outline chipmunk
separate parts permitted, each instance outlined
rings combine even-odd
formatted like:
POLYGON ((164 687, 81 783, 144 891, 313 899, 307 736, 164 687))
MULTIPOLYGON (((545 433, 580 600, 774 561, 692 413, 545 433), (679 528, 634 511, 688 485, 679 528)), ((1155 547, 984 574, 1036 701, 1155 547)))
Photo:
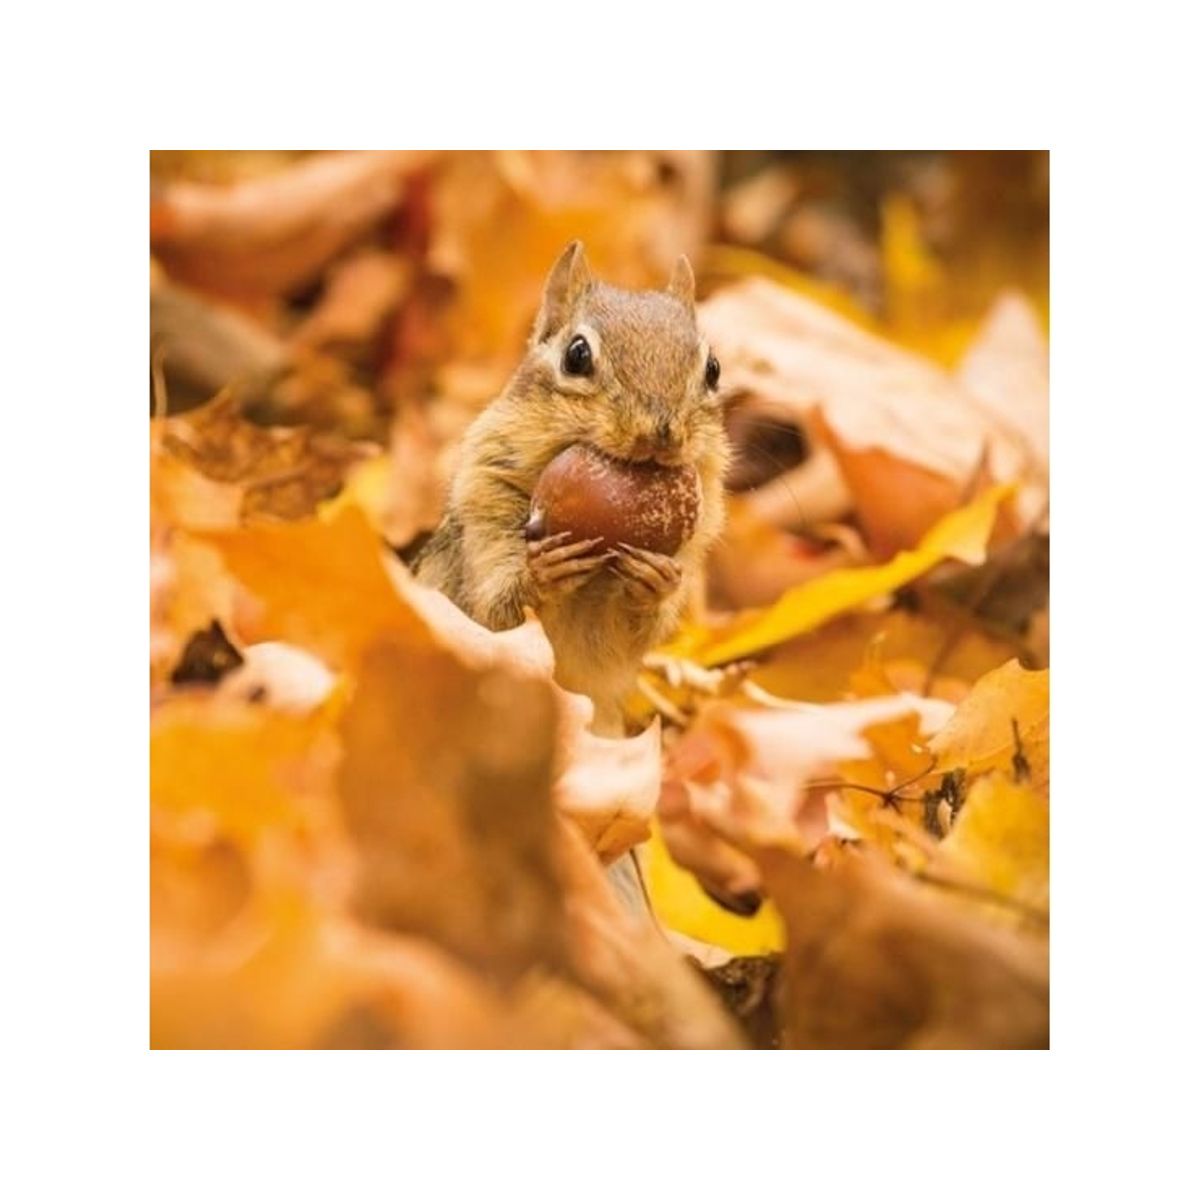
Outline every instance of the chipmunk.
POLYGON ((680 257, 665 291, 630 292, 594 281, 579 240, 568 245, 549 273, 525 357, 503 391, 469 427, 442 521, 413 565, 418 579, 443 591, 477 622, 497 631, 520 625, 526 606, 537 612, 555 652, 557 681, 565 688, 590 696, 596 707, 593 730, 613 737, 624 733, 621 703, 634 685, 642 656, 674 631, 689 592, 700 584, 703 557, 724 523, 723 477, 730 457, 718 388, 720 365, 696 325, 694 275, 686 257, 680 257), (561 451, 576 443, 586 443, 614 458, 694 467, 700 480, 700 512, 695 531, 673 557, 630 547, 597 552, 597 541, 576 540, 568 533, 546 538, 529 525, 531 495, 543 470, 561 451))

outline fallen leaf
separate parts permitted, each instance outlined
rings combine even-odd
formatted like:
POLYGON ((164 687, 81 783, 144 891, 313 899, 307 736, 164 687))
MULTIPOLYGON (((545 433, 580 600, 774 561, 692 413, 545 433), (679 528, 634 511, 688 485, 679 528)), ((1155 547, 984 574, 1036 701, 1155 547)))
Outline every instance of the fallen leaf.
POLYGON ((343 721, 346 748, 337 788, 362 863, 356 891, 359 912, 384 929, 420 934, 448 947, 503 986, 518 985, 533 972, 571 973, 624 1024, 657 1045, 707 1047, 737 1044, 737 1038, 717 1006, 652 926, 621 909, 592 850, 574 825, 552 814, 554 703, 551 684, 502 671, 466 667, 444 651, 419 651, 383 640, 364 655, 360 683, 343 721), (408 702, 412 678, 421 678, 428 705, 415 712, 408 702))
POLYGON ((995 300, 976 337, 964 355, 955 373, 977 406, 986 411, 992 420, 1012 431, 1023 444, 1036 470, 1045 475, 1049 466, 1049 348, 1039 316, 1030 301, 1019 292, 1005 292, 995 300))
POLYGON ((277 710, 301 715, 315 711, 330 699, 337 682, 336 677, 324 663, 308 652, 281 642, 261 642, 244 647, 241 664, 222 678, 217 693, 251 703, 261 703, 277 710))
POLYGON ((510 1048, 528 1043, 503 1000, 449 955, 430 944, 403 937, 385 937, 294 901, 289 907, 278 902, 262 916, 262 936, 246 948, 233 947, 227 956, 156 961, 151 972, 151 1045, 155 1047, 227 1049, 368 1048, 510 1048))
POLYGON ((772 603, 790 588, 827 574, 832 570, 861 563, 868 558, 860 543, 855 547, 851 537, 839 544, 791 533, 759 515, 753 502, 754 497, 731 496, 728 502, 726 523, 721 537, 710 553, 709 570, 711 575, 710 594, 714 605, 723 609, 736 610, 772 603))
POLYGON ((263 427, 244 418, 239 397, 231 391, 184 415, 166 419, 162 431, 162 449, 213 480, 238 486, 241 496, 240 515, 244 517, 266 515, 293 520, 313 514, 319 503, 338 492, 350 467, 371 454, 369 450, 340 436, 310 428, 263 427))
POLYGON ((278 294, 310 281, 329 259, 396 206, 403 192, 406 177, 423 168, 433 155, 422 151, 356 152, 314 154, 266 175, 224 186, 174 180, 153 188, 150 215, 151 244, 170 272, 181 279, 225 293, 278 294))
POLYGON ((948 556, 969 563, 982 562, 999 505, 1011 492, 1006 486, 992 489, 968 506, 946 516, 927 534, 915 551, 903 551, 887 564, 878 567, 844 568, 789 590, 767 610, 746 613, 722 628, 688 628, 674 641, 663 647, 663 653, 686 657, 708 666, 751 656, 817 628, 831 618, 891 592, 914 579, 948 556))
POLYGON ((383 333, 388 318, 392 316, 410 288, 412 267, 396 255, 375 249, 364 249, 339 262, 330 270, 322 297, 313 312, 291 333, 293 344, 310 348, 363 351, 383 333))
POLYGON ((978 779, 972 786, 949 834, 940 843, 927 871, 929 875, 973 884, 1047 914, 1049 907, 1049 807, 1045 799, 1030 788, 996 772, 978 779))
POLYGON ((243 489, 230 481, 219 481, 205 474, 184 459, 167 451, 163 446, 165 422, 159 421, 151 424, 150 505, 152 522, 160 527, 194 529, 218 529, 235 527, 238 523, 243 499, 243 489))
POLYGON ((778 648, 748 676, 750 680, 779 698, 823 703, 854 697, 853 678, 869 654, 876 653, 879 667, 893 692, 925 693, 957 704, 979 677, 1012 658, 1013 644, 969 628, 947 648, 948 636, 944 625, 923 613, 894 609, 884 613, 850 612, 778 648), (936 673, 930 682, 930 669, 936 666, 936 673))
POLYGON ((324 735, 330 722, 323 711, 299 717, 213 695, 176 695, 158 703, 152 714, 150 744, 150 790, 154 812, 220 828, 226 836, 247 849, 280 832, 329 831, 331 817, 327 797, 334 750, 324 735))
POLYGON ((857 448, 844 439, 818 415, 813 427, 822 431, 837 461, 840 473, 855 501, 856 514, 869 546, 877 557, 887 557, 916 544, 940 518, 974 496, 991 478, 981 473, 987 456, 981 455, 977 477, 964 482, 942 475, 873 447, 857 448))
POLYGON ((793 1048, 1043 1048, 1048 1046, 1048 954, 1045 939, 998 927, 946 903, 942 897, 879 858, 844 852, 823 868, 774 848, 757 853, 767 887, 782 913, 787 932, 782 1003, 786 1046, 793 1048))
POLYGON ((937 756, 939 772, 962 768, 972 776, 999 769, 1012 773, 1019 750, 1030 788, 1045 800, 1049 793, 1049 670, 1027 671, 1015 659, 981 677, 950 720, 932 739, 929 747, 937 756))
POLYGON ((766 900, 751 916, 736 915, 715 902, 700 885, 699 877, 725 895, 742 896, 761 893, 762 879, 758 867, 751 858, 713 833, 698 821, 689 819, 685 789, 676 783, 677 802, 672 803, 665 788, 660 812, 661 830, 653 835, 644 850, 646 884, 656 917, 669 929, 737 955, 761 955, 782 949, 783 927, 775 906, 766 900))
POLYGON ((499 669, 471 669, 435 645, 382 637, 364 650, 357 685, 340 724, 345 750, 338 774, 338 792, 346 823, 360 856, 356 906, 366 919, 380 927, 429 937, 498 979, 511 981, 538 963, 554 968, 564 959, 564 934, 551 843, 551 788, 554 760, 555 705, 548 682, 514 676, 499 669), (421 679, 421 705, 411 704, 413 680, 421 679))
POLYGON ((701 323, 722 354, 724 386, 795 414, 796 418, 824 431, 838 457, 868 536, 882 555, 914 544, 936 519, 959 504, 968 494, 991 445, 1007 437, 953 377, 939 367, 868 332, 802 295, 761 279, 749 279, 717 293, 701 306, 701 323))
POLYGON ((614 1014, 658 1046, 698 1049, 741 1048, 742 1039, 699 974, 686 965, 660 931, 652 923, 634 916, 619 903, 601 868, 578 829, 560 817, 558 855, 565 896, 569 953, 575 974, 614 1014))
MULTIPOLYGON (((825 795, 837 784, 822 789, 808 785, 845 772, 845 763, 877 760, 879 732, 901 724, 909 737, 926 737, 948 719, 953 708, 943 702, 904 694, 838 704, 814 705, 782 702, 755 691, 756 702, 717 701, 708 705, 670 751, 659 812, 663 841, 677 862, 718 894, 740 895, 760 889, 763 882, 757 866, 757 848, 782 845, 799 854, 813 850, 831 831, 825 795)), ((749 952, 745 944, 727 944, 723 927, 705 919, 713 914, 702 907, 680 931, 739 952, 749 952)))
POLYGON ((229 305, 173 281, 161 269, 152 272, 150 299, 151 344, 154 352, 160 355, 167 383, 170 408, 175 410, 206 401, 230 384, 236 382, 246 395, 259 396, 289 367, 292 357, 285 342, 259 321, 229 305))
POLYGON ((660 792, 662 767, 660 726, 657 720, 635 737, 617 738, 601 737, 589 732, 584 725, 590 714, 584 709, 584 720, 566 720, 560 753, 560 767, 554 783, 555 806, 572 817, 603 862, 610 863, 650 836, 650 823, 660 792))
POLYGON ((386 551, 360 511, 353 507, 342 510, 328 522, 314 519, 282 525, 260 525, 203 535, 204 541, 220 554, 229 570, 258 600, 262 607, 246 640, 281 641, 310 649, 329 664, 340 667, 353 661, 385 630, 423 644, 429 637, 426 625, 393 587, 382 560, 386 551))

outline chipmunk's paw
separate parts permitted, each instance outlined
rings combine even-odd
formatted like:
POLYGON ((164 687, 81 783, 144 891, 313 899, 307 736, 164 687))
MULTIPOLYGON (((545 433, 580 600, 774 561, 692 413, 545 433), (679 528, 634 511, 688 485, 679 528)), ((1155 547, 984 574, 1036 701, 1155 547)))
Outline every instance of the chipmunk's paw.
POLYGON ((527 563, 536 593, 541 601, 552 601, 569 596, 591 577, 603 564, 612 560, 616 551, 594 552, 604 538, 585 539, 572 542, 573 533, 566 532, 528 543, 527 563))
POLYGON ((682 574, 679 564, 669 556, 620 543, 619 555, 608 564, 608 570, 622 580, 631 603, 638 607, 656 608, 680 586, 682 574))

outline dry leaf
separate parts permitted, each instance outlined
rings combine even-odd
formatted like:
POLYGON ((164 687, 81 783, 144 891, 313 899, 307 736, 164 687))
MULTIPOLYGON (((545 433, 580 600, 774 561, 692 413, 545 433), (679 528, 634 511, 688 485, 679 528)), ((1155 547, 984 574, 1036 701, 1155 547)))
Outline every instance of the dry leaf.
POLYGON ((722 628, 710 629, 692 627, 662 649, 664 653, 692 658, 704 665, 714 665, 753 655, 816 628, 832 618, 888 593, 917 577, 948 556, 970 563, 982 562, 998 508, 1009 493, 1007 488, 994 488, 968 506, 943 518, 926 536, 915 551, 903 551, 884 566, 840 569, 789 590, 773 605, 764 611, 746 613, 722 628))
POLYGON ((768 889, 782 912, 787 929, 783 1000, 785 1039, 790 1048, 1040 1048, 1048 1046, 1048 956, 1045 940, 994 926, 946 903, 942 897, 877 858, 844 852, 824 869, 775 849, 757 855, 768 889))
POLYGON ((700 1049, 738 1048, 743 1041, 700 976, 684 963, 655 925, 632 916, 617 900, 600 867, 577 828, 563 821, 560 825, 559 860, 565 892, 571 962, 578 979, 620 1018, 658 1046, 700 1049))
POLYGON ((231 391, 184 415, 166 419, 162 431, 162 449, 213 480, 238 486, 242 494, 240 512, 243 517, 267 515, 292 520, 313 514, 319 503, 337 493, 350 467, 369 456, 370 450, 341 436, 307 427, 293 428, 263 427, 245 419, 238 396, 231 391))
POLYGON ((978 677, 1007 661, 1013 655, 1013 645, 969 628, 951 643, 944 625, 924 614, 894 609, 884 613, 852 613, 839 617, 817 630, 780 647, 748 677, 766 691, 781 698, 822 703, 849 698, 856 693, 851 682, 869 654, 874 654, 892 692, 922 692, 958 704, 978 677), (936 663, 937 671, 931 682, 928 675, 936 663))
POLYGON ((373 249, 364 249, 336 264, 330 271, 324 291, 316 308, 291 334, 293 344, 313 349, 330 348, 355 351, 366 348, 381 335, 389 318, 394 314, 410 287, 411 267, 396 255, 373 249))
POLYGON ((1049 805, 1027 785, 1017 783, 996 772, 977 780, 971 788, 949 834, 938 846, 927 872, 932 876, 962 881, 1012 899, 1046 914, 1049 908, 1049 805))
MULTIPOLYGON (((670 785, 664 789, 661 811, 664 827, 642 850, 648 892, 657 918, 666 929, 695 941, 694 956, 700 946, 719 949, 725 955, 763 955, 781 950, 784 939, 782 923, 775 906, 761 895, 762 877, 754 861, 709 831, 699 821, 684 821, 686 814, 671 808, 670 785), (749 914, 745 903, 739 915, 718 904, 699 884, 699 878, 725 898, 756 896, 762 901, 756 912, 749 914), (673 822, 669 841, 664 828, 669 814, 673 822)), ((678 784, 673 786, 679 790, 684 806, 687 800, 678 784)))
POLYGON ((867 557, 861 546, 831 543, 792 533, 765 519, 756 510, 753 494, 747 497, 735 496, 729 497, 726 523, 721 537, 711 552, 709 567, 711 578, 710 591, 713 603, 723 609, 737 610, 772 603, 790 588, 825 575, 835 569, 862 563, 867 557))
MULTIPOLYGON (((825 789, 808 785, 845 771, 846 762, 874 761, 883 749, 878 737, 893 727, 903 728, 908 739, 927 736, 945 722, 952 710, 946 703, 903 694, 828 706, 780 702, 756 691, 757 703, 715 702, 706 707, 670 752, 659 813, 663 840, 673 857, 717 894, 736 896, 758 891, 763 883, 756 864, 756 847, 783 845, 800 854, 812 850, 831 831, 825 789)), ((691 923, 681 931, 722 945, 720 930, 691 923)))
POLYGON ((386 937, 296 905, 291 910, 278 905, 262 915, 261 936, 248 946, 231 948, 231 954, 202 960, 157 961, 151 973, 151 1045, 155 1047, 232 1049, 361 1048, 508 1048, 529 1043, 501 998, 451 957, 430 944, 396 936, 386 937))
POLYGON ((281 641, 305 647, 335 667, 355 660, 369 643, 385 631, 408 637, 420 645, 429 639, 425 624, 398 595, 382 563, 384 549, 360 511, 348 507, 327 522, 314 519, 285 525, 266 525, 204 535, 207 542, 222 556, 229 571, 256 597, 262 606, 245 639, 281 641))
POLYGON ((263 642, 244 647, 242 664, 221 678, 217 694, 252 703, 261 703, 278 710, 303 715, 319 708, 330 698, 337 680, 324 663, 308 652, 281 642, 263 642))
POLYGON ((554 783, 555 806, 572 817, 602 861, 609 864, 636 845, 647 840, 661 785, 661 733, 657 720, 637 736, 625 738, 601 737, 589 732, 584 725, 591 715, 587 708, 582 709, 582 719, 566 717, 560 753, 560 769, 554 783))
POLYGON ((968 495, 990 445, 1007 437, 946 371, 865 331, 808 298, 761 279, 751 279, 719 292, 701 306, 701 322, 722 356, 726 387, 790 411, 807 424, 817 416, 837 455, 869 539, 882 555, 914 544, 938 517, 950 511, 968 495))
POLYGON ((1045 476, 1049 467, 1049 349, 1040 318, 1028 299, 1018 292, 1007 292, 997 298, 955 374, 975 402, 996 423, 1011 431, 1026 449, 1033 470, 1045 476))
POLYGON ((200 286, 227 293, 275 295, 311 281, 327 261, 397 205, 407 177, 425 166, 432 155, 421 151, 361 152, 315 154, 266 176, 222 186, 173 180, 155 188, 152 194, 150 220, 152 246, 172 275, 200 286))
POLYGON ((327 798, 334 751, 328 740, 329 715, 323 710, 301 717, 210 695, 177 695, 159 703, 152 714, 150 748, 150 784, 154 812, 220 828, 226 836, 244 848, 256 847, 263 838, 314 830, 328 832, 332 818, 327 798))
POLYGON ((937 756, 939 771, 961 768, 973 776, 997 769, 1013 771, 1019 755, 1023 762, 1024 776, 1033 790, 1045 800, 1049 790, 1049 671, 1026 671, 1015 659, 981 677, 944 728, 931 740, 930 747, 937 756))
POLYGON ((557 966, 563 957, 563 933, 550 840, 555 706, 548 682, 515 677, 498 669, 473 670, 434 645, 381 637, 364 651, 357 685, 340 727, 346 751, 338 773, 338 790, 347 825, 359 851, 358 908, 374 925, 430 937, 496 978, 511 981, 537 964, 557 966), (421 679, 421 704, 412 704, 413 682, 421 679))

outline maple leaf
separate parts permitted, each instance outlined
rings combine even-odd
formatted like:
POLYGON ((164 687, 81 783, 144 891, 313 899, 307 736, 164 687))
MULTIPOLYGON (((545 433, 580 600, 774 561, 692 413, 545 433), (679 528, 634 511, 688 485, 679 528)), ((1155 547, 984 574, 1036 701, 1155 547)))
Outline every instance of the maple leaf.
MULTIPOLYGON (((526 678, 549 681, 553 673, 553 652, 537 620, 498 634, 475 623, 442 594, 416 583, 383 549, 361 511, 353 506, 335 509, 326 520, 240 529, 206 536, 232 572, 258 599, 262 608, 244 622, 256 640, 272 639, 307 647, 338 667, 355 668, 370 645, 381 636, 388 636, 417 654, 439 649, 472 667, 499 667, 526 678)), ((586 826, 599 852, 610 859, 649 835, 649 819, 659 785, 659 735, 653 729, 630 741, 599 738, 586 730, 593 714, 590 702, 554 686, 550 691, 565 731, 557 754, 556 802, 586 826)))
POLYGON ((997 772, 978 779, 971 787, 948 835, 940 842, 926 872, 930 876, 958 880, 1014 900, 1040 913, 1049 912, 1049 807, 1045 799, 1025 784, 1017 783, 997 772))
POLYGON ((319 735, 330 726, 331 711, 322 709, 300 717, 209 695, 174 695, 158 703, 151 718, 150 781, 152 803, 157 814, 216 822, 227 836, 250 848, 277 829, 294 831, 328 827, 328 810, 324 799, 333 750, 319 735))
POLYGON ((156 954, 151 971, 151 1046, 158 1048, 500 1048, 536 1044, 500 996, 444 950, 416 939, 381 935, 321 909, 302 897, 277 897, 259 902, 241 939, 215 938, 203 954, 156 954))
POLYGON ((939 771, 963 769, 973 776, 997 769, 1012 771, 1015 763, 1024 763, 1018 768, 1033 790, 1045 800, 1049 789, 1049 671, 1026 671, 1015 658, 980 678, 949 721, 932 739, 929 747, 937 756, 939 771))
MULTIPOLYGON (((813 850, 831 831, 825 794, 838 786, 836 778, 824 789, 808 786, 854 762, 876 762, 881 750, 879 737, 895 726, 904 742, 938 728, 953 711, 945 702, 899 694, 840 704, 816 705, 783 702, 755 690, 751 702, 717 701, 708 705, 670 751, 658 815, 663 842, 677 863, 691 871, 710 891, 734 897, 756 891, 764 884, 757 863, 756 848, 784 845, 799 855, 813 850)), ((711 908, 675 894, 679 885, 667 875, 665 903, 672 906, 683 933, 742 951, 744 943, 729 945, 724 921, 713 924, 711 908)), ((870 810, 879 808, 878 798, 870 796, 870 810)))
POLYGON ((711 830, 704 822, 690 815, 686 789, 677 783, 665 785, 659 806, 659 824, 644 850, 646 885, 658 920, 671 930, 736 955, 763 955, 783 947, 783 927, 776 908, 762 893, 762 876, 754 860, 711 830), (714 893, 723 899, 719 905, 714 899, 714 893), (752 898, 753 903, 737 901, 752 898))
POLYGON ((283 525, 261 525, 203 535, 203 540, 220 554, 227 568, 262 605, 254 624, 254 640, 277 640, 309 648, 332 665, 342 666, 354 661, 381 632, 387 631, 421 642, 428 640, 427 627, 394 588, 383 563, 383 548, 360 510, 347 507, 326 522, 315 519, 283 525))
MULTIPOLYGON (((870 559, 859 538, 849 526, 824 526, 819 539, 814 529, 796 534, 761 516, 753 504, 757 492, 750 497, 730 496, 728 503, 726 527, 708 562, 713 602, 723 609, 737 610, 773 603, 787 589, 825 575, 837 568, 858 565, 870 559), (829 536, 832 531, 840 535, 838 541, 829 536)), ((786 476, 778 481, 789 489, 791 485, 786 476)))
POLYGON ((417 651, 399 642, 381 641, 364 656, 361 679, 343 722, 346 747, 337 785, 350 830, 359 850, 358 906, 372 922, 393 930, 419 933, 449 947, 492 977, 512 985, 534 970, 570 971, 624 1023, 661 1045, 732 1045, 737 1040, 702 985, 672 953, 654 929, 621 910, 590 847, 574 824, 553 816, 554 702, 551 684, 495 669, 470 668, 443 651, 417 651), (425 704, 416 712, 409 701, 413 678, 422 678, 425 704), (455 736, 447 737, 447 722, 453 720, 455 736))

